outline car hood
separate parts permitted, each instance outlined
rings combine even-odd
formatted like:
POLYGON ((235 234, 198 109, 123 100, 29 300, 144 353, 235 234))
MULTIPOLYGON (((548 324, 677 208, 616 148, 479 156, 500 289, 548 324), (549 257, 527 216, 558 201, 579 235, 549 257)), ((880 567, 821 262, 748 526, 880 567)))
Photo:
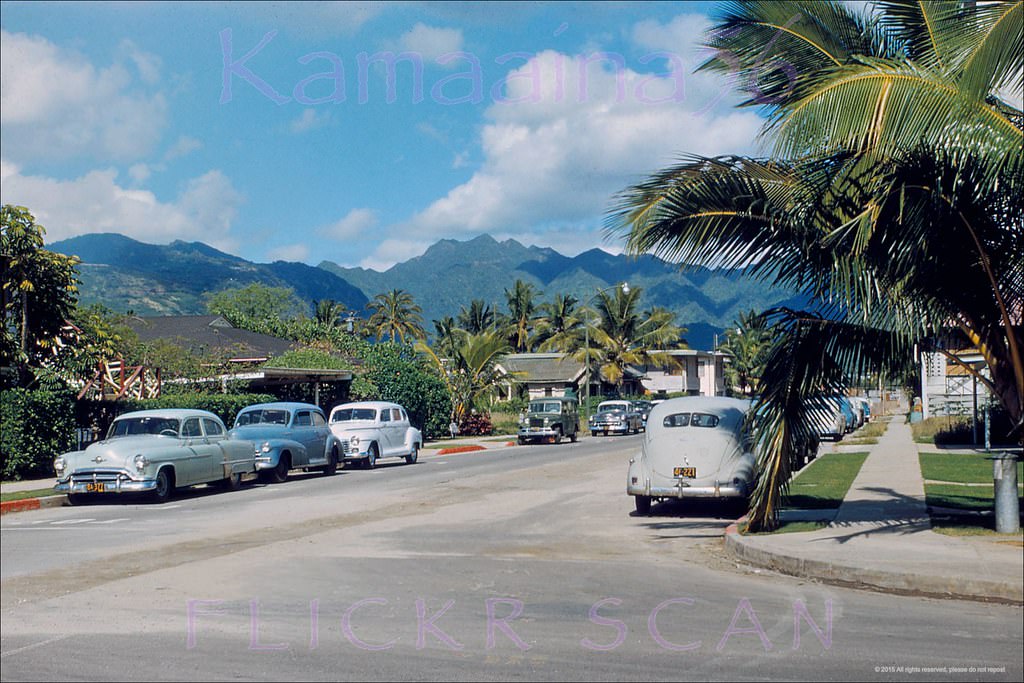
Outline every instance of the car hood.
POLYGON ((381 427, 380 423, 370 420, 351 420, 353 421, 335 422, 330 425, 331 430, 335 435, 340 436, 347 434, 379 429, 381 427))
POLYGON ((229 438, 242 440, 255 441, 262 441, 274 439, 284 439, 291 438, 291 429, 281 425, 253 425, 249 426, 236 427, 229 432, 229 438))
POLYGON ((181 447, 182 443, 178 438, 154 435, 142 435, 122 437, 97 442, 88 446, 85 450, 70 453, 65 456, 70 468, 101 468, 120 467, 124 466, 138 454, 145 455, 156 450, 164 450, 181 447))

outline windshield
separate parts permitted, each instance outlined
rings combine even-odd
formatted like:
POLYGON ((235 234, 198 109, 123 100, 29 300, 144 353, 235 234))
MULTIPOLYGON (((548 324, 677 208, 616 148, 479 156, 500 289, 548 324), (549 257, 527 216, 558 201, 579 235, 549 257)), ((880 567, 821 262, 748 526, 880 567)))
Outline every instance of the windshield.
POLYGON ((370 408, 348 408, 335 411, 331 416, 331 422, 361 421, 366 420, 372 421, 377 419, 377 410, 370 408))
POLYGON ((557 402, 534 402, 529 404, 529 411, 532 413, 546 413, 561 414, 561 403, 557 402))
POLYGON ((627 406, 626 404, 619 403, 617 404, 603 404, 598 407, 598 412, 603 412, 617 410, 626 410, 627 406))
POLYGON ((156 435, 160 434, 178 436, 180 422, 178 419, 155 416, 144 417, 128 418, 115 420, 108 432, 107 438, 109 439, 126 436, 143 435, 156 435))
POLYGON ((268 424, 285 425, 289 424, 290 413, 286 410, 278 409, 257 409, 244 412, 237 417, 235 425, 237 427, 262 424, 268 424))

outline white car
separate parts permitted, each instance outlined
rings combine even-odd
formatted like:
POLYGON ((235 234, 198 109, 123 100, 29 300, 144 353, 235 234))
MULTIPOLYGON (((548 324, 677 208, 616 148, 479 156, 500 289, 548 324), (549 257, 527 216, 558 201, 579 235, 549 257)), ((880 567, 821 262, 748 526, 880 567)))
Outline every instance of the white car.
POLYGON ((423 442, 421 431, 410 424, 407 412, 399 404, 379 401, 366 401, 342 404, 333 408, 328 421, 331 430, 341 443, 344 463, 357 463, 372 469, 380 458, 404 458, 407 464, 416 463, 423 442))
POLYGON ((756 484, 756 461, 746 429, 746 416, 752 406, 748 400, 720 397, 683 397, 665 401, 651 409, 640 453, 630 461, 627 477, 627 494, 634 496, 637 513, 644 515, 649 514, 652 502, 660 499, 709 498, 748 498, 756 484))

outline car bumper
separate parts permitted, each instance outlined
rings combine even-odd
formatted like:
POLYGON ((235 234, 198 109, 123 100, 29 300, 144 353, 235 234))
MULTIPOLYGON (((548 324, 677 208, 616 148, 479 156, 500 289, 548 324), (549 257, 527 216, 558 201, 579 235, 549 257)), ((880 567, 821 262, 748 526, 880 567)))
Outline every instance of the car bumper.
POLYGON ((612 433, 617 433, 628 434, 630 430, 629 425, 592 425, 589 430, 593 432, 612 433))
POLYGON ((521 429, 517 432, 520 439, 540 438, 549 438, 561 433, 561 430, 550 427, 539 427, 537 428, 521 429))
POLYGON ((156 480, 142 479, 144 480, 118 479, 112 481, 100 480, 94 481, 84 478, 74 478, 64 481, 58 481, 53 488, 59 493, 77 494, 139 493, 152 491, 156 489, 156 480), (97 490, 97 486, 102 484, 102 490, 97 490))
POLYGON ((717 484, 713 486, 692 486, 680 485, 672 487, 645 487, 631 485, 627 487, 627 494, 635 496, 648 496, 654 498, 674 498, 678 499, 695 498, 743 498, 747 496, 746 489, 730 484, 717 484))

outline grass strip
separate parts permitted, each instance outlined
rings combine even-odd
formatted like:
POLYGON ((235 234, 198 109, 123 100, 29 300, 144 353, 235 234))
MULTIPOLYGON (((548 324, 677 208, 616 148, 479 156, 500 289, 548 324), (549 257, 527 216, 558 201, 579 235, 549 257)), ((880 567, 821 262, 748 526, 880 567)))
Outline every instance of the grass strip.
POLYGON ((38 489, 26 491, 18 491, 14 492, 0 493, 0 502, 5 502, 33 498, 37 498, 58 495, 51 486, 44 489, 38 489))
POLYGON ((788 494, 785 500, 785 507, 800 509, 834 509, 839 507, 869 453, 865 452, 853 452, 851 453, 831 453, 818 458, 798 473, 790 485, 788 494))
MULTIPOLYGON (((962 454, 928 452, 919 454, 922 475, 925 480, 964 483, 993 483, 993 464, 989 454, 979 453, 962 454)), ((1024 463, 1018 462, 1018 482, 1024 481, 1024 463)))

